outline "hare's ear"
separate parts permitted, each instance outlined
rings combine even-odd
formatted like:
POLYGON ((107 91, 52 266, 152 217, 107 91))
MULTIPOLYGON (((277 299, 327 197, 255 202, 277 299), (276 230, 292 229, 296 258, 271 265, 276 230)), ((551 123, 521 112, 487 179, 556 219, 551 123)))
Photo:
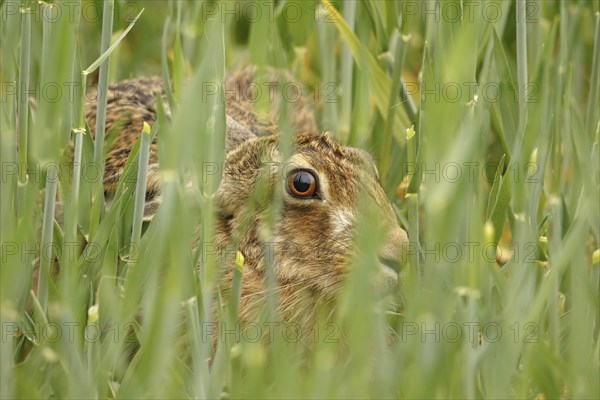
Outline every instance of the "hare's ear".
POLYGON ((228 153, 239 146, 241 144, 253 138, 257 137, 256 135, 229 116, 226 116, 226 153, 228 153))

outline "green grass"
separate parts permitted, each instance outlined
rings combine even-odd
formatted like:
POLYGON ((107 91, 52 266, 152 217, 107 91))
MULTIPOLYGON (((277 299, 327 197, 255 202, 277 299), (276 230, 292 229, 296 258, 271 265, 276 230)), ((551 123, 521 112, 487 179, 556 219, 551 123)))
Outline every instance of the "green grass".
MULTIPOLYGON (((253 6, 240 2, 115 1, 114 20, 102 22, 103 2, 49 3, 6 1, 2 3, 0 146, 1 167, 0 397, 5 398, 216 398, 599 398, 600 256, 599 86, 600 20, 597 1, 442 1, 438 15, 422 13, 435 7, 434 1, 357 1, 257 3, 253 6), (368 149, 377 161, 384 186, 411 241, 399 295, 404 305, 398 314, 378 313, 364 282, 368 277, 368 260, 358 260, 341 295, 334 323, 315 327, 319 340, 309 349, 278 331, 267 345, 228 336, 214 353, 208 330, 219 259, 204 248, 193 252, 192 233, 199 224, 206 243, 212 240, 218 174, 202 174, 204 166, 222 164, 225 112, 220 96, 205 96, 204 82, 222 82, 224 74, 244 61, 287 68, 313 92, 320 124, 344 143, 368 149), (139 159, 148 142, 140 140, 130 155, 128 174, 108 210, 90 165, 102 165, 103 142, 93 143, 80 116, 82 84, 104 83, 141 75, 160 75, 173 79, 173 93, 167 93, 173 116, 170 120, 159 110, 160 157, 164 199, 160 214, 144 230, 137 249, 141 214, 134 193, 139 159), (50 258, 41 259, 42 277, 34 288, 31 272, 50 245, 62 268, 54 278, 50 258), (53 223, 54 193, 65 208, 65 226, 53 223), (180 178, 183 165, 194 183, 190 197, 182 188, 180 178), (70 139, 77 141, 75 166, 63 153, 70 139), (402 84, 415 103, 401 102, 402 84), (99 58, 104 50, 121 39, 108 58, 99 58), (135 341, 141 346, 132 361, 128 355, 135 341), (396 192, 406 176, 404 198, 396 192), (91 240, 86 249, 80 247, 82 235, 91 240), (20 6, 34 11, 24 19, 20 6), (139 308, 144 309, 144 320, 135 319, 139 308), (26 97, 37 100, 30 108, 26 97)), ((361 223, 357 237, 357 247, 367 254, 378 246, 382 234, 361 223)), ((235 300, 220 319, 231 322, 238 315, 235 300)), ((282 135, 288 144, 291 124, 282 124, 282 135)))

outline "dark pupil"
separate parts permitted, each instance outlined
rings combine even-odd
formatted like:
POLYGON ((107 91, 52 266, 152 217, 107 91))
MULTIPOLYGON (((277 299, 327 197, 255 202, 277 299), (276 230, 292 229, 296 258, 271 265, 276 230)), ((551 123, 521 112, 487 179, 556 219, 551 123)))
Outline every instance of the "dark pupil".
POLYGON ((312 176, 309 173, 305 172, 300 172, 295 175, 294 180, 294 187, 299 193, 303 193, 307 192, 310 188, 312 180, 312 176))

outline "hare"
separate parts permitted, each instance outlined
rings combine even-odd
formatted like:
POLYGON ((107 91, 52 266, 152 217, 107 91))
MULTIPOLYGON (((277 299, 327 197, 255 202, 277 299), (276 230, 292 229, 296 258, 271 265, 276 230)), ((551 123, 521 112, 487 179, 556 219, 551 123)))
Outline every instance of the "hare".
MULTIPOLYGON (((281 99, 276 99, 268 116, 258 116, 248 95, 243 92, 255 78, 256 68, 248 65, 229 76, 225 83, 227 123, 226 158, 222 181, 217 193, 216 249, 231 256, 222 258, 224 270, 220 285, 223 294, 228 294, 231 288, 234 262, 230 246, 244 256, 245 262, 243 270, 239 317, 242 323, 256 320, 266 304, 268 262, 272 262, 277 280, 280 315, 283 320, 304 324, 309 323, 318 304, 334 303, 354 257, 352 245, 360 206, 376 210, 377 219, 372 223, 388 233, 378 253, 380 262, 375 265, 380 284, 391 288, 397 284, 398 274, 388 263, 397 264, 407 243, 407 234, 398 224, 391 205, 379 181, 377 169, 371 156, 364 150, 342 146, 328 133, 319 133, 310 105, 303 97, 292 104, 293 150, 291 157, 284 159, 280 150, 277 117, 281 99), (264 234, 270 210, 268 202, 276 195, 281 197, 283 206, 268 238, 264 234), (265 203, 252 208, 249 200, 267 168, 269 173, 261 198, 265 203)), ((126 118, 113 148, 107 155, 104 186, 107 196, 114 192, 131 147, 141 130, 143 121, 152 122, 156 119, 154 92, 163 90, 160 78, 141 78, 131 81, 123 81, 110 87, 107 110, 107 132, 115 127, 125 114, 126 118)), ((151 147, 146 216, 149 220, 160 203, 160 191, 155 142, 151 147)), ((93 94, 86 105, 86 114, 90 127, 94 128, 95 100, 93 94)), ((289 74, 269 71, 266 80, 290 79, 289 74)))

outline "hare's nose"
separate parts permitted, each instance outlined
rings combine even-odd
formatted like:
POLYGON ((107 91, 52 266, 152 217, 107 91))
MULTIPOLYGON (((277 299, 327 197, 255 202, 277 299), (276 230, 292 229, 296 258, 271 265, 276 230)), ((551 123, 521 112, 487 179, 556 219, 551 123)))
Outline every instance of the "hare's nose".
POLYGON ((381 273, 380 278, 389 289, 396 287, 399 283, 399 279, 403 265, 403 253, 408 239, 405 231, 398 226, 395 226, 388 234, 387 240, 380 250, 378 255, 378 259, 381 273))
POLYGON ((390 262, 383 262, 388 267, 391 261, 396 267, 393 269, 397 270, 400 266, 401 262, 404 258, 403 255, 406 250, 406 247, 408 243, 408 238, 405 231, 397 225, 394 225, 389 231, 385 242, 379 252, 380 261, 382 259, 389 260, 390 262))
POLYGON ((399 259, 395 258, 388 258, 385 256, 379 255, 378 258, 379 262, 389 268, 398 273, 400 269, 400 263, 399 259))
POLYGON ((398 285, 399 275, 399 264, 397 260, 393 259, 386 258, 382 256, 378 256, 379 266, 379 272, 376 276, 376 282, 383 285, 387 294, 387 290, 391 290, 398 285))

